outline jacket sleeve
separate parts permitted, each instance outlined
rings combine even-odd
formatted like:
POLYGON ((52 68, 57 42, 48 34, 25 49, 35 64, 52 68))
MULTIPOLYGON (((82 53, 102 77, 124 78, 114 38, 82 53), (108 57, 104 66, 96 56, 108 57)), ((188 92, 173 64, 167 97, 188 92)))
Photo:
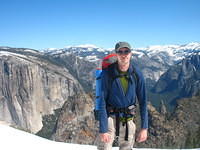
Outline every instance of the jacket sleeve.
POLYGON ((148 128, 148 115, 147 104, 146 91, 145 82, 142 72, 138 71, 138 78, 136 90, 136 94, 138 99, 140 108, 141 122, 141 128, 148 128))
POLYGON ((108 93, 108 77, 106 73, 107 72, 103 70, 102 73, 102 86, 101 99, 99 109, 99 131, 100 133, 104 133, 108 132, 108 118, 106 108, 106 100, 108 93))

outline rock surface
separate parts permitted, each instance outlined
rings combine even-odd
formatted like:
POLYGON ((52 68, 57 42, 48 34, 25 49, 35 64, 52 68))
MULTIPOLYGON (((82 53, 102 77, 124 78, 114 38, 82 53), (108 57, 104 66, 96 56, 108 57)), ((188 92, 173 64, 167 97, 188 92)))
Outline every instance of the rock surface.
POLYGON ((200 55, 193 55, 188 58, 184 59, 178 64, 171 67, 170 68, 167 72, 162 75, 156 84, 153 90, 154 94, 156 94, 153 99, 154 99, 153 104, 160 102, 160 100, 164 100, 165 104, 167 104, 167 105, 170 110, 176 106, 176 101, 181 98, 188 97, 196 96, 200 89, 200 55))
MULTIPOLYGON (((176 109, 173 114, 167 114, 165 111, 159 112, 150 104, 148 105, 149 115, 149 121, 148 140, 143 143, 135 143, 134 147, 158 148, 197 148, 200 144, 198 145, 200 133, 200 117, 199 119, 200 111, 200 96, 199 96, 188 99, 184 99, 179 101, 176 109), (186 141, 192 141, 197 141, 196 147, 192 144, 188 145, 186 141), (192 137, 187 135, 191 135, 192 133, 192 137)), ((70 98, 64 105, 58 120, 55 133, 52 138, 57 141, 86 144, 96 144, 96 138, 98 134, 98 125, 95 121, 93 117, 91 106, 92 106, 92 102, 91 98, 85 95, 78 95, 70 98)), ((137 135, 140 128, 140 123, 139 110, 137 110, 137 114, 134 120, 136 124, 137 128, 137 135)))
POLYGON ((42 115, 49 114, 53 113, 53 110, 61 107, 67 99, 68 97, 76 94, 83 90, 77 80, 71 75, 67 69, 52 63, 42 55, 38 52, 28 54, 24 51, 20 50, 21 54, 16 50, 10 49, 12 50, 2 51, 0 53, 0 105, 0 119, 18 127, 23 128, 31 132, 35 133, 42 128, 42 115))
POLYGON ((58 141, 71 143, 88 144, 94 144, 97 134, 97 125, 94 118, 93 109, 93 102, 92 98, 88 95, 82 93, 68 98, 68 99, 63 106, 61 110, 60 116, 59 116, 56 127, 56 131, 52 137, 52 139, 58 141))
POLYGON ((149 136, 148 140, 144 143, 138 144, 137 142, 136 147, 140 147, 159 148, 195 148, 195 146, 196 145, 188 145, 187 141, 189 140, 193 140, 197 141, 199 145, 196 147, 197 149, 200 145, 200 141, 198 137, 200 136, 200 116, 199 118, 200 112, 200 96, 198 96, 191 98, 187 99, 183 99, 178 102, 178 105, 175 110, 171 115, 164 115, 159 112, 151 105, 149 105, 149 121, 150 125, 149 132, 149 136), (187 136, 192 133, 192 137, 187 136))

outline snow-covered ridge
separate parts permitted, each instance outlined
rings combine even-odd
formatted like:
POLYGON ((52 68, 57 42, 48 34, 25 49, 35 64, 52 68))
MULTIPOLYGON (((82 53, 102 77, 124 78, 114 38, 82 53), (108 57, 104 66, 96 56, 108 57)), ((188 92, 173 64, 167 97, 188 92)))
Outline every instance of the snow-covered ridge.
MULTIPOLYGON (((34 150, 42 150, 40 149, 54 150, 58 149, 63 150, 70 150, 68 149, 75 150, 97 150, 96 146, 86 145, 73 144, 60 142, 57 142, 42 138, 38 136, 10 127, 6 125, 1 124, 1 121, 0 123, 0 133, 1 149, 10 150, 16 149, 20 148, 20 150, 25 150, 29 149, 34 150)), ((137 149, 142 150, 158 150, 160 149, 141 148, 137 148, 137 149)), ((118 150, 120 148, 116 147, 112 149, 114 150, 118 150)), ((197 149, 189 149, 192 150, 199 150, 197 149)), ((134 147, 133 150, 137 150, 134 147)), ((161 149, 164 150, 166 149, 161 149)), ((177 149, 172 149, 175 150, 177 149)))
POLYGON ((28 58, 24 55, 19 54, 6 51, 0 51, 0 56, 15 56, 23 58, 28 58))
POLYGON ((0 46, 0 49, 9 49, 11 47, 4 46, 0 46))
MULTIPOLYGON (((158 54, 163 56, 164 55, 171 57, 175 60, 175 61, 180 60, 188 56, 189 55, 196 53, 200 53, 200 43, 197 42, 193 42, 188 44, 182 45, 155 45, 144 48, 133 48, 133 54, 134 54, 139 57, 146 55, 149 57, 153 57, 158 55, 158 54)), ((95 61, 94 57, 95 59, 95 56, 97 60, 103 56, 114 51, 114 49, 112 48, 106 49, 100 48, 94 45, 87 44, 85 45, 73 46, 69 46, 62 49, 46 49, 42 51, 45 53, 47 53, 51 55, 54 55, 63 53, 68 54, 73 53, 82 58, 85 58, 90 61, 95 61)))
MULTIPOLYGON (((144 48, 133 48, 133 55, 134 55, 140 58, 144 56, 145 56, 159 60, 160 59, 170 58, 171 60, 176 61, 182 60, 184 58, 193 54, 200 54, 200 42, 193 42, 188 44, 182 45, 154 45, 144 48)), ((91 44, 84 44, 86 45, 70 46, 66 46, 68 47, 57 49, 59 48, 52 48, 44 49, 39 51, 30 49, 23 49, 23 51, 28 52, 41 54, 44 53, 50 55, 58 55, 62 54, 65 55, 74 54, 82 59, 85 59, 89 61, 96 61, 102 58, 106 55, 110 53, 114 52, 114 48, 105 49, 91 44)), ((11 47, 0 47, 1 50, 5 50, 5 51, 11 47)))
POLYGON ((12 50, 12 48, 9 48, 3 49, 1 47, 0 52, 0 57, 6 57, 4 56, 9 57, 13 57, 21 61, 26 62, 31 62, 28 60, 32 60, 37 58, 33 55, 29 55, 29 53, 34 54, 37 56, 38 55, 43 55, 42 53, 36 50, 28 49, 24 49, 21 51, 20 52, 21 48, 20 50, 12 50))
POLYGON ((74 46, 76 47, 89 48, 99 48, 95 45, 89 44, 86 44, 82 45, 74 46))
POLYGON ((184 49, 191 49, 196 50, 200 49, 200 43, 196 42, 193 42, 188 44, 182 45, 155 45, 144 48, 138 48, 138 49, 150 51, 154 50, 159 51, 163 51, 163 49, 167 49, 169 51, 175 49, 179 50, 184 49))
POLYGON ((146 52, 149 57, 150 55, 150 57, 158 54, 159 53, 164 53, 168 55, 169 56, 173 57, 174 60, 179 60, 184 58, 192 54, 199 53, 200 53, 200 43, 188 43, 190 44, 182 45, 167 45, 159 46, 161 45, 146 47, 148 48, 143 48, 142 50, 146 52))
POLYGON ((71 46, 67 46, 63 48, 59 49, 54 48, 42 49, 41 51, 46 53, 57 54, 65 52, 69 51, 67 52, 73 52, 73 53, 77 52, 81 53, 82 52, 90 52, 95 51, 102 52, 111 51, 111 49, 104 49, 91 44, 84 44, 86 45, 71 46))

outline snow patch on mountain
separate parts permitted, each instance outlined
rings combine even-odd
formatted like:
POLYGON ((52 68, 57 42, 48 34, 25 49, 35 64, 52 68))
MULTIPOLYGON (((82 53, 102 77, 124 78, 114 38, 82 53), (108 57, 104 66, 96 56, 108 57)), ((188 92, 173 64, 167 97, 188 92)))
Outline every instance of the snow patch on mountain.
MULTIPOLYGON (((20 148, 20 150, 25 150, 29 149, 34 150, 46 149, 49 150, 57 150, 55 149, 65 150, 69 149, 74 150, 97 150, 97 146, 87 145, 73 144, 69 143, 57 142, 42 138, 38 136, 10 127, 0 122, 0 133, 1 149, 11 150, 20 148)), ((160 149, 142 148, 137 148, 137 149, 142 150, 158 150, 160 149)), ((117 150, 119 149, 118 147, 114 147, 113 150, 117 150)), ((132 150, 137 150, 134 147, 132 150)), ((190 149, 193 150, 199 150, 197 149, 190 149)), ((175 150, 179 150, 177 149, 172 149, 175 150)), ((166 149, 161 149, 164 150, 166 149)))
POLYGON ((11 47, 4 46, 0 46, 0 49, 9 49, 11 47))
POLYGON ((135 55, 140 58, 144 56, 145 54, 144 50, 138 49, 133 49, 132 52, 133 55, 135 55))
POLYGON ((39 53, 39 51, 31 49, 26 49, 23 51, 28 52, 35 53, 39 53))
POLYGON ((18 54, 6 51, 0 51, 0 56, 15 56, 23 58, 28 58, 24 55, 18 54))
POLYGON ((99 48, 95 45, 89 44, 83 44, 85 45, 80 45, 74 47, 87 48, 99 48))
MULTIPOLYGON (((133 54, 140 58, 144 56, 156 58, 161 61, 165 57, 173 59, 174 61, 178 61, 181 60, 186 57, 193 54, 200 53, 200 43, 194 42, 192 43, 191 43, 183 45, 155 45, 144 48, 135 48, 132 50, 133 54)), ((70 46, 61 49, 57 49, 51 48, 43 50, 42 51, 51 55, 61 54, 66 54, 73 53, 78 56, 82 58, 84 58, 89 61, 94 61, 100 59, 104 56, 110 53, 114 52, 114 50, 113 48, 105 49, 98 47, 94 45, 88 44, 84 44, 86 45, 70 46)))
POLYGON ((92 61, 90 62, 94 62, 100 59, 97 58, 97 56, 86 56, 85 58, 88 60, 92 61))
POLYGON ((140 52, 144 52, 145 53, 150 57, 152 57, 163 53, 164 54, 167 56, 171 57, 176 61, 180 60, 192 54, 195 54, 200 53, 200 43, 193 43, 195 42, 184 45, 158 45, 150 46, 146 48, 139 48, 140 52))

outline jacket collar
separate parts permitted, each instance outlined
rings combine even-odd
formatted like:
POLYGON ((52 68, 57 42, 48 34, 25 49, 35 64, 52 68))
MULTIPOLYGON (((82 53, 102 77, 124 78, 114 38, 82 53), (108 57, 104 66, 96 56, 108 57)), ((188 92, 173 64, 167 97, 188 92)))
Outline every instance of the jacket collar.
MULTIPOLYGON (((118 70, 118 63, 117 62, 113 64, 113 70, 111 70, 113 74, 114 77, 119 77, 120 75, 119 71, 118 70)), ((133 69, 132 63, 130 62, 129 68, 127 72, 128 73, 129 81, 130 79, 133 84, 134 80, 131 74, 132 74, 134 70, 133 69)))

